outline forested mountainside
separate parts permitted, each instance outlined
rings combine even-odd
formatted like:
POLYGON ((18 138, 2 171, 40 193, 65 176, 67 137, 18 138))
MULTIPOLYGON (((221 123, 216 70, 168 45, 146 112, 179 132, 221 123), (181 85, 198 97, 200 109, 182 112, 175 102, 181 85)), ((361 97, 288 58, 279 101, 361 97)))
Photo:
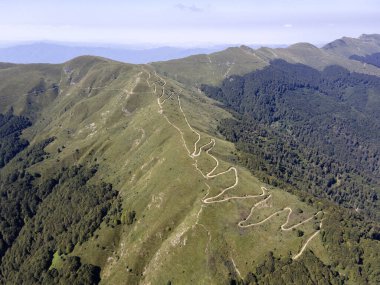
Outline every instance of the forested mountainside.
MULTIPOLYGON (((105 181, 93 182, 100 165, 96 158, 81 162, 77 161, 82 154, 79 148, 70 151, 70 139, 62 138, 62 133, 69 135, 72 129, 66 128, 62 131, 50 130, 55 127, 60 128, 69 122, 60 121, 52 123, 59 115, 51 109, 57 106, 63 114, 75 105, 84 89, 77 86, 73 89, 76 94, 73 98, 64 98, 57 96, 85 74, 90 81, 88 71, 101 72, 102 68, 93 66, 106 61, 89 57, 67 63, 61 66, 54 65, 13 65, 3 64, 0 76, 3 80, 0 87, 1 108, 4 113, 0 115, 0 262, 0 284, 97 284, 100 280, 100 267, 83 261, 80 257, 72 254, 74 247, 87 241, 103 222, 106 228, 113 229, 121 219, 121 201, 117 191, 112 184, 105 181), (45 150, 59 141, 63 142, 49 151, 45 150)), ((92 83, 102 78, 98 75, 93 77, 92 83)), ((125 71, 130 68, 126 65, 125 71)))
POLYGON ((347 39, 321 49, 308 44, 297 44, 285 49, 269 49, 231 48, 223 52, 150 65, 131 65, 96 57, 80 57, 59 65, 34 64, 30 65, 0 64, 0 284, 294 284, 380 284, 379 182, 380 178, 379 145, 380 115, 380 70, 371 58, 378 51, 376 36, 370 35, 356 40, 347 39), (367 53, 352 53, 358 47, 367 53))
MULTIPOLYGON (((369 251, 364 246, 369 240, 378 244, 379 236, 379 197, 380 189, 379 176, 380 122, 379 118, 380 102, 380 77, 350 72, 340 66, 330 66, 321 72, 305 65, 288 63, 282 60, 276 60, 263 69, 241 76, 232 76, 224 80, 219 87, 203 85, 202 90, 208 96, 222 103, 225 108, 233 113, 235 117, 222 120, 217 129, 230 141, 234 143, 239 153, 239 161, 267 183, 298 193, 304 199, 311 199, 304 196, 306 192, 313 196, 329 200, 349 210, 338 210, 336 220, 329 220, 329 225, 335 225, 325 232, 330 242, 339 236, 344 237, 338 244, 357 243, 357 252, 369 251), (365 231, 353 239, 349 232, 353 233, 360 228, 365 231), (355 215, 359 212, 365 215, 364 219, 355 215), (366 223, 376 221, 371 225, 362 227, 366 223)), ((336 261, 345 260, 352 265, 362 263, 362 258, 349 257, 348 251, 330 248, 335 252, 336 261)), ((280 284, 281 278, 270 277, 270 282, 261 284, 280 284)), ((378 277, 356 282, 374 282, 378 277)), ((314 197, 309 201, 315 203, 314 197)))
POLYGON ((281 60, 276 60, 268 67, 241 77, 233 76, 225 80, 220 87, 203 86, 202 89, 207 95, 224 103, 226 107, 237 113, 237 119, 227 119, 220 124, 220 131, 241 150, 248 154, 243 159, 250 169, 257 171, 263 171, 281 181, 321 197, 326 197, 342 205, 365 212, 369 215, 378 218, 379 211, 380 171, 380 119, 379 115, 380 105, 380 77, 354 73, 337 66, 331 66, 321 72, 301 64, 290 64, 281 60))
POLYGON ((0 114, 0 168, 4 167, 14 156, 28 146, 28 141, 24 139, 20 138, 22 130, 30 126, 31 125, 30 121, 26 118, 21 116, 14 116, 11 109, 9 112, 5 114, 0 114))
POLYGON ((372 54, 364 56, 354 55, 350 56, 350 59, 352 59, 365 63, 376 66, 376 67, 380 67, 380 53, 376 53, 372 54))

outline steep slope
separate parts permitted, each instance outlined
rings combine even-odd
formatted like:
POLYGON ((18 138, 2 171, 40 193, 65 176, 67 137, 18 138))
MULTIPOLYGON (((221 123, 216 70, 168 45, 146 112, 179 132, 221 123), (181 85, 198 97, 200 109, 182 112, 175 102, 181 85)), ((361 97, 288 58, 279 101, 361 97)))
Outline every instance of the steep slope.
MULTIPOLYGON (((61 66, 63 73, 52 82, 59 90, 51 103, 39 105, 39 112, 32 118, 33 125, 23 132, 23 136, 30 141, 30 147, 19 153, 1 171, 1 204, 12 203, 20 205, 22 210, 14 212, 8 207, 2 207, 2 237, 9 232, 8 223, 16 225, 2 255, 1 280, 8 283, 63 282, 97 282, 99 277, 106 284, 126 284, 189 283, 219 284, 232 280, 243 280, 272 250, 276 258, 287 257, 297 265, 309 248, 314 248, 316 257, 325 258, 327 254, 319 235, 324 214, 314 206, 301 201, 293 195, 262 183, 245 169, 235 164, 234 145, 226 142, 216 132, 217 122, 232 115, 218 107, 200 93, 194 93, 176 82, 159 76, 148 66, 131 66, 97 58, 86 57, 76 59, 61 66), (29 191, 27 195, 16 196, 15 192, 29 191)), ((15 115, 28 114, 32 111, 26 107, 16 108, 15 115)), ((34 81, 18 94, 16 98, 28 93, 34 81)), ((20 104, 17 98, 3 108, 20 104)), ((50 91, 42 90, 37 96, 44 96, 50 91)), ((337 278, 333 273, 332 280, 337 278)))
POLYGON ((0 77, 1 83, 0 112, 5 113, 11 105, 17 114, 26 114, 26 109, 30 110, 28 115, 35 116, 35 112, 39 110, 39 105, 43 104, 47 104, 53 100, 57 94, 57 90, 54 84, 58 82, 61 75, 61 66, 57 65, 12 65, 4 64, 0 69, 0 77))
POLYGON ((340 55, 348 58, 353 55, 358 55, 362 56, 367 55, 378 52, 380 48, 380 35, 376 34, 363 34, 358 38, 354 38, 344 37, 327 44, 322 48, 327 52, 340 55))
MULTIPOLYGON (((100 175, 108 175, 94 156, 95 151, 101 149, 107 139, 105 131, 97 146, 95 137, 91 138, 97 131, 107 130, 108 124, 121 129, 105 118, 108 113, 101 111, 107 101, 107 92, 99 94, 99 88, 105 89, 103 83, 116 83, 116 77, 125 74, 134 74, 133 67, 95 58, 79 58, 62 66, 62 78, 56 78, 54 83, 59 89, 53 101, 41 100, 49 91, 43 89, 31 97, 30 103, 40 100, 38 112, 33 112, 33 104, 20 104, 23 108, 13 108, 17 116, 17 110, 22 114, 31 114, 32 126, 25 130, 22 136, 30 142, 30 147, 21 152, 1 170, 1 247, 2 251, 1 274, 1 281, 9 283, 29 283, 42 282, 55 250, 64 253, 71 252, 74 245, 87 239, 104 219, 112 214, 111 208, 116 207, 118 202, 117 193, 108 182, 104 182, 100 175), (96 119, 99 125, 93 124, 96 119), (81 83, 86 83, 85 88, 81 83)), ((114 106, 116 114, 124 114, 121 98, 115 97, 109 106, 114 106)), ((33 75, 31 80, 19 94, 13 94, 17 99, 28 94, 29 85, 33 86, 33 75)), ((96 275, 97 269, 84 264, 81 270, 96 275)), ((119 88, 121 95, 127 96, 127 91, 119 88)), ((121 86, 127 89, 128 82, 121 86)), ((20 100, 14 100, 16 107, 20 100)), ((86 278, 84 272, 80 277, 86 278)), ((125 77, 120 81, 124 82, 125 77)))
POLYGON ((302 226, 310 240, 315 237, 312 225, 321 221, 322 213, 317 213, 290 195, 273 188, 268 192, 260 183, 245 170, 239 167, 229 167, 228 161, 216 158, 218 154, 226 155, 232 147, 216 137, 210 136, 193 128, 186 114, 191 114, 196 117, 204 112, 202 121, 208 117, 204 106, 192 103, 185 90, 181 90, 159 77, 149 75, 148 80, 158 96, 156 108, 158 117, 151 114, 152 119, 163 123, 159 131, 174 134, 164 145, 171 146, 163 155, 164 161, 157 173, 153 168, 149 173, 150 181, 161 180, 163 173, 167 181, 163 181, 158 185, 148 185, 140 190, 144 192, 162 185, 164 190, 151 196, 151 200, 137 196, 133 207, 142 217, 135 227, 132 234, 125 236, 122 242, 123 246, 114 258, 118 261, 111 267, 109 277, 106 282, 115 283, 122 282, 120 272, 126 267, 130 269, 129 282, 134 283, 141 279, 142 284, 157 284, 169 281, 176 283, 194 282, 207 284, 212 283, 218 284, 224 282, 229 273, 239 279, 248 273, 252 265, 244 264, 244 260, 248 260, 250 255, 248 248, 259 258, 270 248, 277 247, 277 253, 284 255, 292 248, 294 260, 303 254, 301 246, 306 240, 295 242, 291 229, 302 226), (254 241, 268 230, 268 234, 273 231, 277 233, 265 249, 254 241), (258 232, 252 228, 272 222, 283 226, 279 232, 276 225, 258 232), (304 215, 293 215, 291 209, 295 207, 304 207, 304 215), (170 183, 168 189, 161 183, 170 183), (281 218, 276 220, 277 211, 281 218), (195 111, 196 106, 202 113, 195 111), (279 244, 279 239, 283 240, 283 244, 279 244), (122 260, 121 256, 125 256, 127 260, 122 260), (263 208, 270 211, 257 210, 263 208))
POLYGON ((95 57, 80 57, 60 65, 0 65, 1 132, 7 135, 0 142, 8 157, 0 171, 0 284, 98 284, 343 284, 377 284, 380 280, 378 256, 380 228, 374 219, 362 214, 362 209, 349 207, 360 201, 377 213, 372 180, 362 174, 378 173, 378 77, 349 72, 341 67, 324 67, 332 62, 346 64, 353 70, 363 66, 360 62, 331 55, 308 44, 298 44, 285 49, 268 49, 232 48, 220 53, 149 65, 131 65, 95 57), (353 201, 342 195, 348 206, 331 202, 331 195, 350 179, 358 183, 353 201), (328 148, 305 153, 313 143, 323 144, 336 134, 355 157, 328 148), (329 159, 344 158, 350 173, 332 173, 337 164, 320 160, 320 152, 329 159), (222 85, 205 87, 202 83, 217 83, 223 80, 222 85), (315 175, 307 176, 310 167, 317 170, 315 175), (326 184, 331 192, 321 195, 326 184), (365 153, 359 164, 355 159, 365 153), (305 187, 300 187, 299 181, 306 182, 305 187), (272 61, 283 57, 288 61, 272 61), (307 65, 318 65, 316 70, 307 65), (289 63, 302 62, 306 65, 289 63))
MULTIPOLYGON (((170 62, 153 64, 161 73, 176 79, 187 85, 200 88, 213 98, 221 101, 234 114, 235 118, 220 121, 218 128, 227 139, 236 144, 240 158, 240 162, 248 167, 253 173, 272 185, 280 185, 301 196, 308 192, 315 197, 325 197, 351 209, 338 211, 342 224, 329 220, 331 225, 340 230, 326 234, 325 244, 333 242, 328 247, 335 255, 329 257, 339 266, 334 267, 343 275, 350 276, 346 283, 371 283, 379 279, 379 269, 372 270, 375 260, 370 257, 371 248, 367 244, 379 249, 377 230, 379 185, 378 178, 378 78, 366 74, 379 76, 379 70, 376 66, 376 53, 359 59, 323 49, 319 49, 309 44, 301 43, 285 49, 265 49, 253 50, 246 47, 229 49, 225 59, 222 51, 218 54, 219 60, 216 64, 209 60, 207 67, 208 73, 197 72, 206 68, 206 63, 189 58, 170 62), (233 71, 221 74, 214 72, 226 69, 225 64, 234 56, 241 56, 243 52, 246 60, 252 65, 243 65, 257 71, 240 77, 232 74, 244 74, 244 69, 239 69, 240 65, 233 71), (299 73, 294 73, 293 65, 286 63, 281 76, 272 69, 278 59, 284 59, 290 63, 301 63, 306 66, 297 65, 299 73), (366 261, 352 259, 350 252, 365 252, 366 261), (221 85, 221 88, 210 89, 202 87, 202 82, 221 85), (367 217, 360 221, 355 218, 355 213, 365 210, 367 217), (351 273, 343 268, 367 268, 359 274, 351 273), (355 231, 357 235, 356 241, 349 238, 337 238, 342 234, 347 237, 355 231), (351 224, 350 220, 355 221, 356 229, 344 225, 351 224), (346 247, 342 246, 345 242, 351 245, 346 247), (355 159, 349 163, 346 158, 355 159), (273 117, 266 121, 271 113, 273 117), (358 160, 363 162, 355 166, 358 160), (362 166, 368 169, 362 171, 362 166)), ((370 42, 369 51, 380 52, 374 43, 376 36, 368 36, 366 40, 370 42)), ((260 279, 260 273, 256 271, 256 277, 260 279)), ((273 284, 279 280, 270 279, 273 284)))
POLYGON ((232 120, 223 123, 220 128, 230 140, 241 143, 240 148, 258 154, 258 145, 265 145, 266 164, 269 171, 301 188, 306 187, 316 195, 329 197, 335 201, 348 207, 362 209, 375 217, 379 211, 377 197, 380 193, 380 167, 378 159, 380 119, 378 115, 380 108, 380 81, 378 77, 352 73, 340 67, 332 66, 321 72, 300 64, 293 65, 279 59, 262 70, 241 77, 237 76, 225 80, 220 88, 206 86, 202 88, 209 96, 222 102, 229 108, 240 114, 242 118, 239 122, 232 120), (258 140, 259 134, 265 131, 265 141, 258 140))
POLYGON ((322 48, 330 54, 341 56, 357 61, 362 63, 365 68, 380 67, 380 35, 374 34, 370 35, 363 34, 357 39, 353 38, 349 38, 345 37, 332 42, 322 48))
POLYGON ((380 54, 379 52, 368 55, 364 56, 353 55, 349 58, 355 60, 365 63, 363 64, 369 64, 378 67, 380 67, 380 54))

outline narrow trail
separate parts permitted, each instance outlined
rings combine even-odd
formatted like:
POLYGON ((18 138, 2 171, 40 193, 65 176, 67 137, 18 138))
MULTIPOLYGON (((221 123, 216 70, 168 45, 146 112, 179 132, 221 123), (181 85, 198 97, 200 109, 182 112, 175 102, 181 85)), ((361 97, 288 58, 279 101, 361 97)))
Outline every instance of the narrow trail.
MULTIPOLYGON (((156 80, 152 83, 150 81, 152 77, 150 73, 143 68, 143 71, 148 74, 147 83, 150 87, 154 86, 154 92, 157 96, 158 111, 172 127, 178 131, 181 137, 182 144, 186 150, 187 154, 194 162, 194 166, 199 173, 207 180, 214 178, 233 172, 235 177, 235 182, 231 185, 221 190, 217 195, 209 197, 211 187, 205 182, 208 189, 206 195, 200 200, 203 204, 197 215, 197 219, 195 225, 201 226, 207 233, 209 237, 209 244, 211 241, 211 234, 204 225, 199 223, 200 216, 204 207, 210 204, 226 202, 232 200, 254 199, 260 197, 264 198, 253 205, 248 216, 236 224, 241 228, 247 228, 262 225, 281 213, 287 211, 288 213, 286 221, 281 225, 280 230, 285 231, 290 231, 306 223, 311 221, 323 212, 321 211, 310 217, 294 225, 288 227, 289 221, 293 211, 289 206, 272 214, 268 217, 256 223, 246 223, 251 217, 256 209, 265 204, 268 200, 272 198, 272 194, 264 187, 261 187, 262 194, 253 195, 233 196, 223 197, 226 193, 238 186, 239 182, 238 170, 232 166, 225 171, 217 172, 219 165, 219 161, 214 155, 210 153, 216 145, 215 139, 211 138, 209 142, 199 146, 198 145, 201 140, 201 135, 190 124, 182 107, 179 94, 177 94, 177 101, 179 109, 189 129, 197 138, 191 151, 185 140, 185 135, 184 131, 169 119, 164 113, 164 107, 165 102, 173 97, 174 92, 164 99, 161 99, 166 96, 165 89, 167 82, 154 71, 156 80), (198 157, 203 153, 209 156, 215 163, 214 167, 205 174, 198 166, 198 157), (157 81, 162 89, 161 94, 157 94, 157 81)), ((298 253, 293 256, 293 260, 298 259, 307 247, 309 243, 321 231, 318 230, 306 241, 298 253)), ((322 228, 322 220, 319 227, 322 228)), ((237 268, 235 262, 233 261, 235 268, 237 268)))
POLYGON ((225 73, 224 72, 223 78, 227 78, 231 70, 235 63, 233 61, 228 67, 225 73))
POLYGON ((320 229, 322 228, 323 220, 323 218, 320 222, 319 226, 319 230, 317 231, 311 236, 309 238, 305 243, 298 254, 296 254, 293 258, 293 260, 297 260, 302 254, 306 248, 309 243, 320 233, 320 229))
POLYGON ((233 258, 231 256, 231 260, 235 270, 239 276, 241 280, 242 278, 243 280, 243 278, 238 268, 237 267, 235 262, 233 258))

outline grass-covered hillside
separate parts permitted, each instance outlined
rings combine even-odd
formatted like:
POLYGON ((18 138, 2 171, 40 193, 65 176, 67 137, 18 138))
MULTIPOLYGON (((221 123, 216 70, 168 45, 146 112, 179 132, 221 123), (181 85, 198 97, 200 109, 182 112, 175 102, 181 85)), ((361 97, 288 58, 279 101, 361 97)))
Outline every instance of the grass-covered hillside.
MULTIPOLYGON (((236 164, 233 145, 224 141, 216 132, 217 122, 232 115, 213 105, 204 95, 192 92, 175 82, 160 77, 148 66, 130 66, 95 58, 79 58, 62 66, 62 76, 56 81, 56 96, 52 102, 39 105, 39 115, 30 116, 31 126, 24 130, 20 138, 28 142, 29 147, 19 151, 1 171, 1 235, 2 239, 1 270, 2 280, 9 283, 29 283, 74 282, 95 283, 99 281, 110 284, 164 283, 171 282, 181 284, 193 281, 208 284, 245 279, 269 252, 274 251, 276 258, 284 257, 301 259, 309 243, 325 252, 318 233, 324 213, 290 194, 262 183, 245 169, 236 164), (273 237, 264 247, 254 241, 266 236, 273 237)), ((17 108, 18 100, 13 100, 13 116, 27 116, 34 105, 17 108)), ((50 91, 42 89, 32 98, 36 101, 50 91)), ((21 90, 21 94, 30 94, 31 90, 21 90)))
MULTIPOLYGON (((239 77, 233 74, 244 74, 254 69, 266 72, 268 63, 261 60, 246 62, 252 55, 250 49, 241 47, 237 58, 234 49, 226 50, 235 65, 224 66, 224 55, 199 56, 185 64, 159 63, 151 65, 128 65, 97 57, 80 57, 61 65, 0 65, 0 133, 1 164, 0 169, 0 284, 377 284, 380 279, 378 251, 380 230, 374 216, 339 205, 327 195, 320 195, 324 188, 318 188, 314 183, 325 183, 330 176, 325 176, 335 165, 313 174, 313 179, 304 177, 302 172, 296 181, 306 181, 318 191, 309 191, 292 182, 289 170, 299 173, 288 165, 288 158, 275 166, 266 164, 265 155, 276 159, 293 147, 282 142, 283 132, 274 116, 295 113, 289 104, 291 98, 265 97, 273 86, 263 78, 251 86, 235 86, 235 81, 252 78, 248 75, 239 77), (248 109, 262 118, 259 133, 255 123, 249 126, 239 113, 240 95, 247 95, 247 108, 251 102, 249 90, 257 90, 261 108, 248 109), (222 92, 216 87, 200 90, 195 82, 217 82, 227 76, 222 92), (177 78, 164 70, 165 66, 182 73, 183 78, 177 78), (230 137, 235 130, 249 151, 230 137), (277 169, 284 169, 284 177, 277 177, 277 169), (209 61, 203 68, 196 70, 204 60, 209 61), (258 170, 251 166, 260 163, 258 170)), ((328 103, 343 100, 359 102, 356 94, 364 89, 371 103, 355 111, 342 103, 335 119, 366 122, 366 117, 358 112, 376 115, 377 78, 351 86, 351 78, 347 79, 344 71, 336 82, 347 87, 343 95, 337 91, 328 103)), ((364 174, 371 172, 370 165, 376 166, 376 149, 372 151, 372 145, 366 144, 369 158, 360 165, 346 155, 344 162, 357 170, 351 179, 366 190, 355 194, 354 199, 364 197, 373 190, 367 187, 371 183, 364 174)), ((318 109, 310 111, 301 101, 307 90, 316 86, 302 81, 305 86, 295 96, 298 107, 304 107, 297 117, 285 117, 289 124, 326 108, 324 101, 318 109)), ((330 96, 327 82, 318 94, 318 99, 330 96)), ((355 130, 341 130, 349 136, 361 136, 363 129, 355 130)), ((344 174, 329 186, 334 190, 338 183, 346 185, 344 174)), ((348 143, 358 157, 366 151, 348 143)), ((324 79, 317 70, 310 69, 320 81, 324 79)), ((375 124, 367 137, 377 136, 375 124)), ((310 156, 299 157, 305 167, 310 156)), ((325 131, 317 128, 310 120, 314 133, 325 131)), ((374 211, 379 211, 371 201, 367 201, 374 211)), ((296 150, 303 155, 307 146, 296 150)))
POLYGON ((308 43, 298 43, 285 48, 272 48, 262 47, 258 49, 253 49, 246 46, 235 47, 207 55, 197 55, 179 59, 162 62, 156 62, 152 64, 158 72, 185 84, 198 87, 202 84, 218 85, 226 78, 232 75, 244 75, 253 71, 262 69, 270 64, 271 61, 281 59, 294 64, 299 63, 307 65, 321 71, 327 67, 333 65, 339 65, 351 71, 361 73, 380 76, 380 70, 378 66, 368 64, 364 64, 356 59, 354 55, 359 56, 365 56, 373 54, 380 50, 380 46, 379 35, 363 35, 357 39, 353 38, 345 38, 337 40, 321 48, 315 46, 308 43))

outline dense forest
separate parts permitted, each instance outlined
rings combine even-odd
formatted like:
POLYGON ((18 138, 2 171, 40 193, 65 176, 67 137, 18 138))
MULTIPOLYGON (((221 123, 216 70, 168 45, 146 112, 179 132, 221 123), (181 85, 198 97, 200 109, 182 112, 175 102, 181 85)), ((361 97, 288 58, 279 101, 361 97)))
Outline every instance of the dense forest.
POLYGON ((356 60, 361 62, 373 65, 377 67, 380 67, 380 53, 374 53, 374 54, 363 56, 354 55, 350 56, 350 59, 356 60))
POLYGON ((21 132, 24 129, 30 126, 31 122, 27 118, 20 116, 15 116, 12 109, 5 114, 0 114, 0 168, 4 167, 13 157, 28 146, 28 141, 24 139, 20 138, 21 132))
POLYGON ((235 143, 237 148, 241 152, 240 161, 258 175, 265 176, 266 182, 284 186, 288 185, 313 194, 318 197, 330 199, 338 204, 364 212, 370 216, 378 218, 380 179, 380 145, 378 140, 380 133, 380 78, 362 74, 352 73, 338 66, 331 66, 321 72, 301 64, 291 64, 278 59, 265 69, 242 76, 233 76, 225 80, 221 87, 202 86, 202 90, 209 96, 220 101, 235 114, 235 118, 223 120, 219 126, 220 132, 229 140, 235 143))
POLYGON ((50 177, 45 177, 39 173, 31 173, 26 169, 32 165, 41 162, 49 156, 44 149, 55 138, 49 138, 28 148, 17 157, 16 166, 6 175, 0 179, 0 285, 6 280, 10 284, 34 284, 38 283, 49 284, 69 284, 97 284, 100 279, 100 268, 90 264, 85 264, 81 262, 79 257, 68 256, 60 269, 50 268, 54 253, 69 255, 76 244, 80 244, 89 239, 105 218, 110 219, 108 215, 118 202, 118 193, 110 184, 103 182, 99 184, 91 183, 91 178, 97 173, 98 165, 88 166, 76 165, 61 168, 56 174, 50 177))

